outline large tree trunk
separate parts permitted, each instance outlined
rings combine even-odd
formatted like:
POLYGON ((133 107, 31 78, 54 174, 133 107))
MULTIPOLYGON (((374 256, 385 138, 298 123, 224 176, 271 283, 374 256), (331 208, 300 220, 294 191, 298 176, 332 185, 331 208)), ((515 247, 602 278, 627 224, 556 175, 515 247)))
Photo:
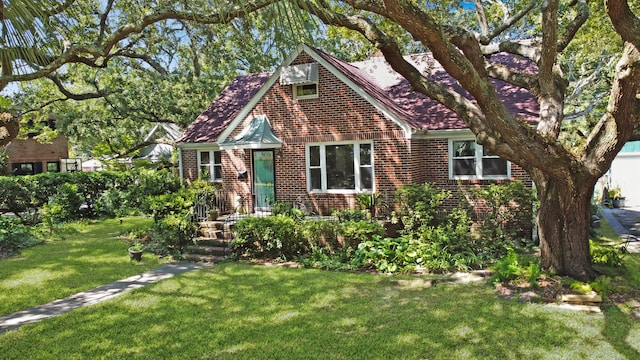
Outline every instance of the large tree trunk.
POLYGON ((537 219, 541 253, 540 264, 544 270, 567 276, 584 281, 594 279, 595 273, 591 261, 589 249, 589 236, 591 213, 591 202, 595 181, 567 181, 566 179, 561 182, 542 175, 534 176, 540 203, 537 219))

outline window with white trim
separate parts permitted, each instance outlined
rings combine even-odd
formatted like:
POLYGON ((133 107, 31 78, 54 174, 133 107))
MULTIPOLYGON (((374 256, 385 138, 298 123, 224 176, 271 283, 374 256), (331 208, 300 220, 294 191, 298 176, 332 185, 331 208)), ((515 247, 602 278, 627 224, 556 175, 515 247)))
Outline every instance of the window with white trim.
POLYGON ((221 151, 200 151, 198 159, 199 172, 199 176, 201 180, 218 181, 222 181, 222 155, 221 151))
POLYGON ((292 85, 294 97, 297 99, 307 99, 318 98, 318 87, 317 83, 302 83, 300 84, 296 84, 292 85))
POLYGON ((505 179, 510 178, 510 163, 503 159, 490 153, 473 140, 449 140, 449 170, 451 179, 505 179))
POLYGON ((308 144, 306 161, 307 169, 307 185, 309 192, 351 192, 372 191, 374 184, 373 144, 369 142, 308 144))

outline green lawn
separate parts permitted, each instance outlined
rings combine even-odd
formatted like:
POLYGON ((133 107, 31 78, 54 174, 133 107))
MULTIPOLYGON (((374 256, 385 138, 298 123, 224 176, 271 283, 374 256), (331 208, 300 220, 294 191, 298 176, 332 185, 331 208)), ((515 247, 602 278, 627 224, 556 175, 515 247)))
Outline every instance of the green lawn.
POLYGON ((430 288, 406 287, 396 277, 359 273, 347 273, 228 263, 173 278, 126 294, 98 305, 79 309, 67 314, 0 335, 0 347, 3 359, 76 359, 80 358, 185 359, 417 359, 421 358, 438 359, 550 359, 554 358, 631 359, 640 358, 640 323, 612 307, 602 315, 555 309, 548 306, 499 299, 486 285, 439 285, 430 288))
POLYGON ((145 254, 142 262, 138 263, 130 260, 127 251, 127 244, 116 237, 134 228, 152 224, 150 218, 124 218, 122 223, 117 219, 87 223, 77 223, 66 226, 67 234, 61 239, 50 241, 45 244, 24 250, 21 255, 0 260, 0 316, 5 315, 37 305, 42 304, 155 268, 161 265, 156 256, 145 254))
MULTIPOLYGON (((373 359, 640 359, 640 322, 611 304, 600 314, 561 310, 547 305, 523 303, 500 298, 485 284, 460 285, 410 286, 399 279, 416 279, 408 275, 394 276, 228 263, 222 263, 213 267, 184 274, 128 293, 100 304, 78 309, 64 315, 0 334, 0 359, 373 359)), ((147 255, 142 265, 127 260, 126 245, 114 237, 143 219, 128 219, 122 226, 115 220, 80 228, 79 232, 59 241, 25 251, 20 258, 0 261, 1 282, 0 304, 11 301, 17 309, 46 302, 64 292, 72 293, 158 266, 158 261, 147 255), (58 289, 45 297, 38 292, 47 288, 58 289), (18 299, 14 300, 13 289, 18 289, 18 299)), ((636 285, 640 253, 625 257, 630 284, 636 285)))

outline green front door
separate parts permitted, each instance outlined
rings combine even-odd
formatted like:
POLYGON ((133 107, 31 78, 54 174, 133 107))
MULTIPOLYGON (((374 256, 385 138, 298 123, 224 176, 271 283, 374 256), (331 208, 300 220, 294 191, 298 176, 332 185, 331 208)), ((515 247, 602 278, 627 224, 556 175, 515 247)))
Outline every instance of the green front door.
POLYGON ((271 210, 271 205, 275 200, 275 187, 274 183, 275 179, 274 172, 274 152, 271 150, 255 150, 253 154, 253 171, 255 203, 255 210, 271 210))

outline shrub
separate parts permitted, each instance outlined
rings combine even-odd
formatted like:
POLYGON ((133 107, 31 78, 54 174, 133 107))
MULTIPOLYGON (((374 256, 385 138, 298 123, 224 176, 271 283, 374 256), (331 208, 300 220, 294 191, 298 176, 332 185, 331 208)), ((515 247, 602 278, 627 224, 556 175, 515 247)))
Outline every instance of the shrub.
POLYGON ((292 204, 288 202, 276 201, 272 206, 272 215, 283 215, 294 219, 300 221, 304 220, 306 216, 304 212, 300 209, 294 208, 292 204))
POLYGON ((69 221, 84 217, 105 216, 117 216, 141 212, 148 213, 150 209, 146 201, 148 197, 169 193, 179 189, 179 179, 168 170, 139 170, 135 169, 124 172, 103 171, 99 172, 45 173, 30 176, 0 177, 0 209, 12 212, 28 223, 36 223, 38 219, 35 215, 41 213, 46 204, 47 208, 43 211, 58 221, 69 221), (79 197, 81 206, 72 209, 76 204, 79 197), (65 198, 74 201, 66 203, 65 198), (69 193, 72 188, 75 195, 69 193))
POLYGON ((52 225, 79 219, 81 212, 81 206, 83 205, 83 201, 77 189, 77 185, 73 184, 65 183, 60 186, 55 194, 51 198, 48 203, 44 204, 41 211, 43 215, 43 219, 46 224, 51 227, 52 225))
POLYGON ((307 221, 299 224, 301 237, 308 241, 310 251, 313 253, 317 252, 319 253, 334 254, 341 246, 338 241, 338 223, 327 221, 307 221))
MULTIPOLYGON (((422 268, 434 273, 448 271, 452 269, 466 269, 473 263, 474 255, 451 254, 442 245, 443 241, 425 242, 405 236, 397 238, 384 238, 376 236, 372 239, 361 243, 356 250, 352 264, 363 268, 371 266, 382 272, 407 272, 418 268, 422 268)), ((443 228, 432 228, 435 236, 446 236, 443 228)))
POLYGON ((25 224, 35 224, 40 217, 33 217, 38 213, 38 209, 42 205, 37 203, 33 197, 37 192, 29 178, 30 177, 0 177, 0 207, 3 211, 12 212, 21 219, 25 224))
POLYGON ((231 244, 232 255, 236 257, 248 256, 254 258, 260 258, 286 260, 291 260, 305 253, 309 253, 310 249, 308 242, 300 235, 300 230, 297 222, 290 217, 282 215, 276 215, 263 218, 246 218, 239 221, 236 226, 236 237, 231 244))
POLYGON ((180 253, 184 247, 192 242, 195 236, 197 227, 191 216, 180 214, 169 214, 154 222, 153 231, 154 241, 159 245, 154 245, 158 248, 153 252, 162 252, 161 248, 165 248, 174 253, 180 253))
POLYGON ((380 236, 376 236, 372 239, 360 243, 355 253, 353 264, 359 266, 365 267, 372 266, 379 271, 392 273, 405 270, 410 270, 419 261, 418 256, 418 252, 410 248, 411 239, 407 237, 391 238, 383 238, 380 236))
POLYGON ((42 243, 42 241, 35 236, 28 227, 21 223, 20 219, 3 216, 0 216, 0 257, 13 255, 26 248, 42 243))
POLYGON ((353 209, 346 209, 342 210, 337 210, 332 212, 332 216, 336 217, 339 222, 349 222, 356 221, 354 222, 363 221, 367 221, 371 220, 371 216, 369 212, 361 210, 353 209))
POLYGON ((507 249, 520 245, 531 244, 531 231, 534 222, 533 207, 535 196, 533 189, 526 187, 522 181, 511 181, 503 184, 493 184, 480 188, 471 190, 471 196, 477 202, 483 203, 487 208, 483 218, 479 219, 481 247, 487 248, 489 252, 504 255, 507 249))
POLYGON ((504 257, 490 268, 495 271, 491 278, 491 283, 495 285, 499 283, 505 283, 516 280, 528 281, 530 285, 534 287, 537 286, 537 279, 541 273, 540 267, 537 261, 537 258, 531 257, 525 257, 518 254, 512 250, 509 250, 505 257, 504 257))
POLYGON ((432 183, 426 183, 421 185, 404 185, 397 190, 396 195, 396 199, 399 207, 398 211, 394 216, 395 221, 401 220, 404 225, 403 234, 411 236, 422 233, 426 227, 435 225, 442 222, 444 215, 440 208, 446 199, 451 198, 451 192, 435 188, 432 183))
POLYGON ((622 248, 608 245, 600 244, 590 239, 590 253, 591 259, 593 264, 603 265, 615 267, 618 267, 622 266, 622 261, 624 254, 624 249, 622 248))
POLYGON ((178 191, 171 193, 153 196, 149 196, 146 200, 148 203, 149 210, 153 213, 154 223, 169 215, 179 215, 186 216, 189 211, 191 210, 194 203, 195 193, 188 188, 184 187, 178 191))
POLYGON ((379 222, 359 221, 348 221, 339 224, 338 232, 342 239, 342 243, 343 247, 357 248, 360 243, 370 240, 376 236, 381 237, 385 235, 385 229, 379 222))

